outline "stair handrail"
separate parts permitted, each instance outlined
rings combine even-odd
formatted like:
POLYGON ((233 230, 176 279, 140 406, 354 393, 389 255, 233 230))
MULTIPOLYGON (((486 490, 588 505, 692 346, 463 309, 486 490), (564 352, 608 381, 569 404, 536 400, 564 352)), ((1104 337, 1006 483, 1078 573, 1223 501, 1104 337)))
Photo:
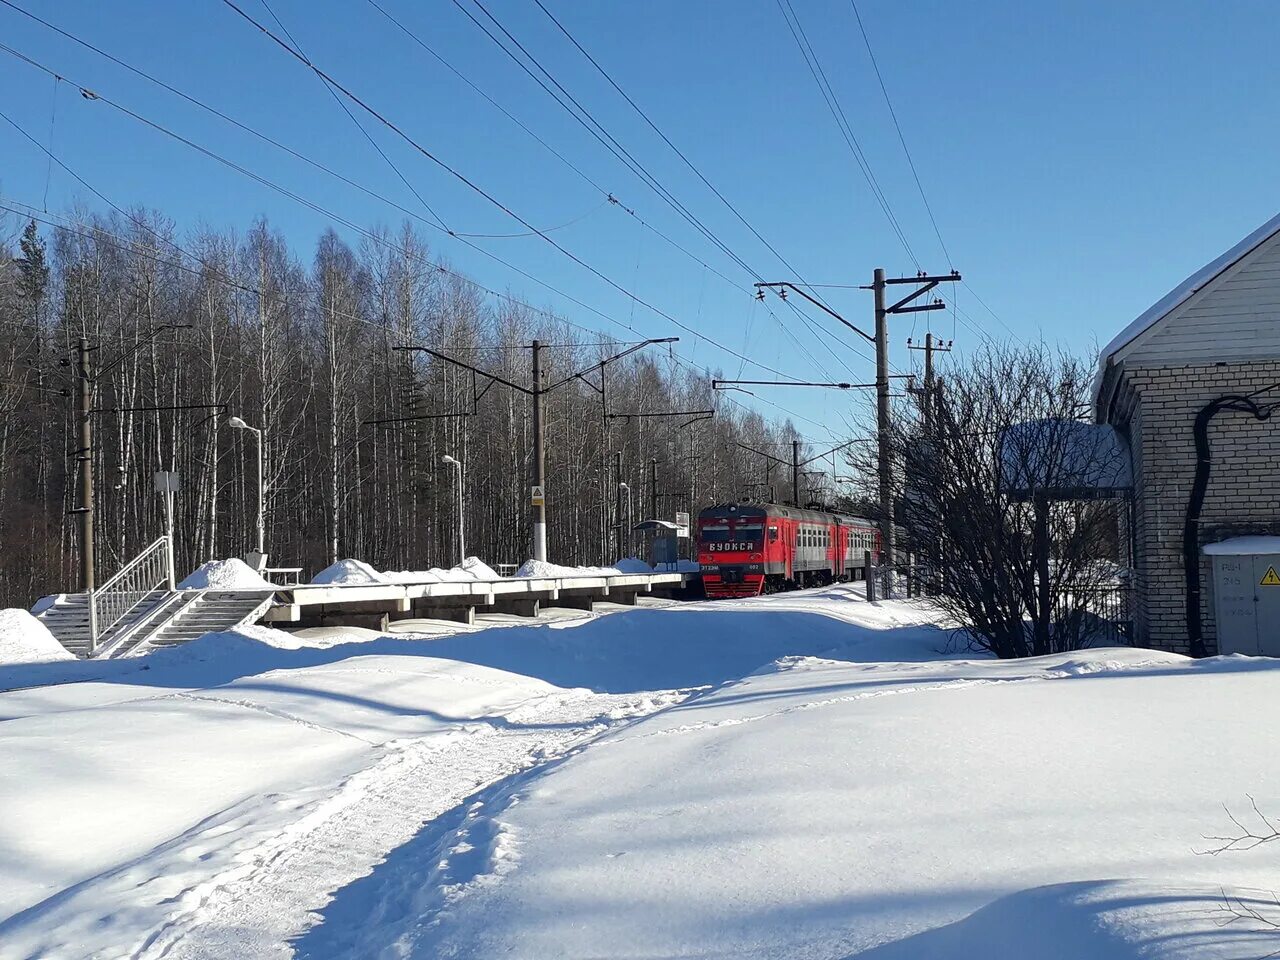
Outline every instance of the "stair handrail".
POLYGON ((168 582, 168 562, 169 536, 165 534, 145 548, 114 575, 89 593, 90 621, 90 638, 88 656, 94 656, 99 639, 140 605, 158 587, 168 582))

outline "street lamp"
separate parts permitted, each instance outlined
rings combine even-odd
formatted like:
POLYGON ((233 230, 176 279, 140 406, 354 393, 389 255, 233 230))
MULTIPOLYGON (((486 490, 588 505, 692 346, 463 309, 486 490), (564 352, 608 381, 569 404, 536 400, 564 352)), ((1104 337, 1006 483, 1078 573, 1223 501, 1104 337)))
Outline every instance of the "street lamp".
POLYGON ((452 465, 456 468, 457 490, 457 541, 459 560, 459 566, 466 560, 464 534, 464 502, 463 493, 462 462, 449 455, 444 455, 441 462, 447 465, 452 465))
POLYGON ((633 517, 632 512, 632 504, 631 489, 628 483, 624 482, 619 482, 619 490, 626 493, 626 534, 624 542, 627 553, 630 554, 632 549, 631 538, 632 534, 631 530, 633 517))
POLYGON ((257 545, 256 552, 261 555, 265 553, 265 537, 264 532, 265 526, 264 503, 263 434, 261 429, 250 426, 241 417, 233 416, 227 422, 228 426, 234 429, 250 431, 254 434, 257 446, 257 545))

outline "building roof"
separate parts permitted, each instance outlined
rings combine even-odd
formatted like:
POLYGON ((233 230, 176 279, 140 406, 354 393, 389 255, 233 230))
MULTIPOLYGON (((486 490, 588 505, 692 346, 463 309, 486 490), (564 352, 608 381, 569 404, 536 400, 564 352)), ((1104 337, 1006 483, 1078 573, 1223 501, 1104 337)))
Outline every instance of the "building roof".
POLYGON ((1015 424, 1003 431, 999 442, 1000 484, 1005 494, 1015 499, 1029 499, 1037 495, 1059 500, 1079 500, 1123 496, 1133 488, 1130 458, 1124 438, 1110 425, 1060 419, 1040 419, 1015 424))
POLYGON ((1106 418, 1102 408, 1104 382, 1114 356, 1147 331, 1163 320, 1177 308, 1235 264, 1280 232, 1280 214, 1277 214, 1228 250, 1189 276, 1126 326, 1102 349, 1094 382, 1093 394, 1099 420, 1106 418))
POLYGON ((1188 277, 1129 324, 1102 349, 1099 366, 1104 367, 1115 354, 1157 323, 1220 274, 1280 231, 1280 214, 1277 214, 1230 249, 1188 277))

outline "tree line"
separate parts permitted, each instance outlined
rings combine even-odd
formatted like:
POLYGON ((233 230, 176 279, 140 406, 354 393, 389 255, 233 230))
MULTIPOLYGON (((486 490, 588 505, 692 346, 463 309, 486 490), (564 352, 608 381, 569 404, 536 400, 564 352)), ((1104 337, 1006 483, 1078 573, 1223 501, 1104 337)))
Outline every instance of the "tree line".
POLYGON ((467 550, 491 563, 519 563, 528 557, 532 415, 527 394, 409 347, 427 346, 518 385, 532 386, 530 341, 540 339, 547 385, 584 372, 545 396, 549 558, 562 564, 607 563, 631 552, 616 512, 616 454, 633 499, 633 519, 648 517, 655 492, 662 517, 741 497, 764 476, 763 459, 743 446, 784 454, 796 429, 724 400, 711 390, 711 371, 693 367, 659 345, 605 366, 607 410, 615 415, 715 409, 714 417, 603 417, 599 363, 630 345, 505 296, 491 296, 456 272, 430 260, 427 246, 411 227, 377 229, 355 249, 331 231, 323 233, 308 264, 262 219, 243 231, 206 229, 185 233, 155 210, 100 213, 77 207, 43 224, 10 220, 0 264, 0 606, 26 605, 39 595, 78 588, 78 341, 90 340, 97 573, 100 583, 163 532, 162 499, 153 492, 153 473, 167 469, 181 476, 175 518, 177 565, 185 572, 207 559, 241 555, 254 545, 257 497, 254 435, 227 426, 233 415, 264 431, 266 545, 274 563, 316 570, 343 556, 365 559, 381 569, 422 569, 456 562, 456 487, 445 454, 464 463, 467 550))

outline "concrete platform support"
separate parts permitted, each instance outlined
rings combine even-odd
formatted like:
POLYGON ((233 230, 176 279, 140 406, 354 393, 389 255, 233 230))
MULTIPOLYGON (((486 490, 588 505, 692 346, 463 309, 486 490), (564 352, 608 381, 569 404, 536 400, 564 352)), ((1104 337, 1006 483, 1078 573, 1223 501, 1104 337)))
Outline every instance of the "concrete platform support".
POLYGON ((470 625, 475 623, 475 606, 469 605, 464 606, 436 607, 427 607, 422 615, 429 618, 448 620, 470 625))
POLYGON ((389 619, 387 613, 366 612, 314 612, 308 611, 308 615, 301 618, 291 626, 295 628, 344 626, 357 627, 380 631, 386 631, 389 619))
POLYGON ((590 594, 574 595, 567 595, 562 590, 560 597, 549 604, 551 606, 580 610, 591 612, 593 609, 594 600, 590 594))
POLYGON ((632 606, 636 605, 636 600, 638 591, 634 590, 626 590, 616 587, 609 597, 610 602, 616 603, 622 605, 632 606))
POLYGON ((542 601, 536 598, 523 598, 495 597, 492 608, 493 612, 505 613, 528 617, 538 617, 542 601))

